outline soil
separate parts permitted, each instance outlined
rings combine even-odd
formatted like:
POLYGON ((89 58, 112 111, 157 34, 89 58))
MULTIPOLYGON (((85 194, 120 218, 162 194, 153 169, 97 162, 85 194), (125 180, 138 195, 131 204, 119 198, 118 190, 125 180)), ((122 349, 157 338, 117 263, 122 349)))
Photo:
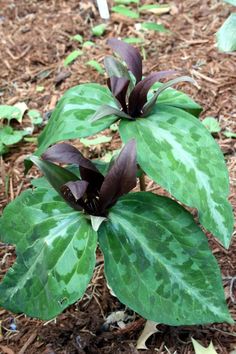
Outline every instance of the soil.
MULTIPOLYGON (((30 109, 34 108, 39 110, 43 116, 45 124, 51 111, 64 91, 72 86, 89 81, 94 82, 105 83, 105 77, 86 65, 87 60, 94 59, 101 63, 105 54, 110 53, 105 41, 110 37, 145 37, 145 42, 141 47, 146 58, 144 62, 144 73, 156 70, 175 69, 184 74, 193 76, 198 81, 199 89, 186 85, 178 86, 204 107, 201 119, 210 116, 217 117, 222 131, 214 136, 222 149, 230 173, 230 199, 236 215, 236 140, 224 137, 223 130, 236 131, 236 80, 235 69, 236 53, 226 54, 219 53, 215 45, 215 32, 234 8, 217 0, 197 2, 192 0, 172 1, 170 12, 161 16, 151 13, 143 14, 137 21, 113 13, 103 37, 92 37, 91 27, 102 22, 93 1, 61 0, 8 0, 0 2, 0 99, 3 104, 13 104, 24 101, 30 109), (86 50, 84 54, 71 65, 65 68, 62 62, 68 54, 79 47, 79 43, 70 39, 75 34, 82 34, 85 40, 95 41, 96 45, 86 50), (135 22, 158 21, 171 30, 171 34, 148 32, 143 35, 136 29, 135 22)), ((97 263, 94 276, 83 299, 71 306, 53 321, 45 322, 20 315, 15 315, 0 308, 0 353, 12 354, 57 353, 138 353, 136 343, 146 321, 124 307, 109 291, 104 280, 102 256, 98 254, 97 263), (108 326, 104 325, 107 316, 116 311, 126 311, 129 319, 123 328, 116 324, 108 326)), ((212 339, 217 352, 227 354, 236 348, 236 327, 225 324, 212 324, 205 326, 172 327, 158 324, 158 332, 147 341, 148 350, 144 353, 177 353, 181 354, 194 353, 191 341, 191 336, 207 347, 212 339)), ((33 168, 26 177, 23 173, 23 159, 35 150, 36 146, 35 142, 22 142, 12 147, 8 153, 1 157, 1 187, 0 204, 2 208, 30 185, 30 179, 37 176, 37 171, 33 168)), ((234 319, 236 319, 236 287, 234 282, 236 266, 236 241, 234 236, 230 249, 226 250, 208 233, 210 244, 221 268, 228 306, 234 319)), ((103 156, 107 151, 116 149, 121 145, 117 134, 107 130, 104 134, 114 134, 111 143, 97 146, 93 148, 85 148, 78 142, 82 150, 90 157, 103 156)), ((0 276, 2 277, 15 260, 14 247, 0 243, 0 276)), ((147 180, 147 189, 157 193, 162 192, 159 187, 147 180)), ((26 117, 21 125, 25 127, 30 124, 26 117)), ((40 129, 34 132, 34 138, 39 134, 40 129)))

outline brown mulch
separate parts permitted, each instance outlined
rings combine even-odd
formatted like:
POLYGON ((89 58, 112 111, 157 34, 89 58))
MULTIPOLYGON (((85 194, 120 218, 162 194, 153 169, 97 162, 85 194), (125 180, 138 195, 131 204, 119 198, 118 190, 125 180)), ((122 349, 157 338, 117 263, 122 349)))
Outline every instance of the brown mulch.
MULTIPOLYGON (((219 120, 222 130, 215 136, 222 149, 229 169, 231 190, 230 199, 236 216, 236 140, 226 138, 222 132, 228 130, 236 132, 236 79, 235 68, 236 54, 227 55, 217 52, 214 36, 217 30, 233 8, 217 0, 198 2, 191 0, 182 0, 171 1, 171 12, 160 17, 153 14, 144 15, 136 21, 113 14, 103 37, 95 38, 91 35, 91 27, 102 22, 92 1, 63 0, 36 0, 0 0, 0 102, 6 104, 13 104, 24 101, 31 108, 37 108, 47 121, 47 112, 54 108, 58 99, 66 89, 74 85, 90 81, 105 83, 105 78, 86 65, 87 60, 95 59, 102 63, 104 55, 109 52, 105 44, 108 37, 139 37, 139 33, 135 28, 135 22, 148 21, 159 21, 173 32, 169 35, 146 32, 143 52, 147 58, 144 63, 144 73, 155 70, 173 69, 192 76, 198 81, 199 89, 184 84, 180 88, 188 93, 204 107, 202 117, 213 116, 219 120), (63 67, 63 61, 68 54, 80 45, 70 37, 78 33, 84 36, 84 40, 93 40, 97 45, 86 50, 84 55, 67 68, 63 67), (39 86, 43 88, 39 93, 39 86)), ((45 322, 19 315, 14 315, 0 308, 0 353, 14 354, 55 353, 138 353, 135 346, 145 321, 124 307, 116 298, 111 296, 104 281, 102 260, 99 254, 94 276, 83 299, 71 306, 53 321, 45 322), (105 319, 111 312, 125 310, 131 318, 123 329, 116 325, 108 327, 104 326, 105 319)), ((212 341, 218 353, 228 353, 236 347, 236 327, 225 324, 212 324, 207 326, 172 327, 163 325, 158 326, 159 332, 151 337, 146 344, 151 348, 144 353, 177 353, 182 354, 193 353, 191 336, 206 346, 212 341)), ((4 206, 30 185, 30 178, 37 176, 37 171, 33 168, 25 178, 23 174, 23 159, 37 148, 33 143, 24 142, 13 147, 0 161, 1 176, 0 181, 0 208, 4 206)), ((236 266, 236 242, 234 236, 230 249, 226 250, 209 234, 210 243, 221 268, 227 300, 232 316, 236 319, 236 295, 234 281, 236 266)), ((1 278, 15 260, 14 246, 7 246, 0 243, 0 272, 1 278)), ((101 156, 108 150, 114 150, 120 146, 120 141, 116 133, 107 132, 114 135, 111 143, 91 149, 83 148, 85 153, 90 157, 101 156)), ((147 189, 156 192, 161 192, 159 188, 147 180, 147 189)), ((25 118, 22 126, 30 124, 25 118)), ((141 1, 146 4, 152 1, 141 1)))

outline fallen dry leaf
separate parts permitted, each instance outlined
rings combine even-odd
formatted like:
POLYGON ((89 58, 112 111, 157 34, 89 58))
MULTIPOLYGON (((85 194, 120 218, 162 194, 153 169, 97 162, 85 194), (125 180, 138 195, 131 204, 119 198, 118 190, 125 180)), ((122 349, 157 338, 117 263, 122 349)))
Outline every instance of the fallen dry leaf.
POLYGON ((160 7, 146 8, 141 11, 144 12, 150 12, 156 15, 160 15, 165 14, 169 12, 170 12, 171 8, 170 6, 162 6, 164 7, 160 7))
POLYGON ((195 339, 191 338, 195 352, 195 354, 217 354, 217 353, 211 341, 210 345, 206 348, 204 347, 198 343, 195 339))
POLYGON ((148 349, 146 346, 146 342, 150 336, 159 331, 158 330, 156 327, 158 324, 158 323, 148 320, 147 321, 143 330, 137 342, 136 349, 148 349))
POLYGON ((0 353, 7 354, 15 354, 15 352, 11 349, 9 347, 0 345, 0 349, 2 352, 0 353))
POLYGON ((25 102, 19 102, 15 104, 14 107, 17 107, 21 112, 21 116, 19 120, 21 122, 25 112, 28 110, 28 107, 25 102))
POLYGON ((117 323, 117 322, 125 320, 125 319, 127 316, 125 313, 125 311, 115 311, 117 312, 113 312, 106 318, 106 322, 104 323, 110 324, 117 323))

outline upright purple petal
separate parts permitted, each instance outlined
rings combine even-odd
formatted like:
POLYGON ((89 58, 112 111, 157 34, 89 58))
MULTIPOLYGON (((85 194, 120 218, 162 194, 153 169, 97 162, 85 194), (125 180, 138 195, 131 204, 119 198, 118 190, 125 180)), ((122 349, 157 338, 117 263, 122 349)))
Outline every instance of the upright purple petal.
POLYGON ((68 187, 74 197, 76 201, 83 197, 86 191, 88 186, 88 182, 86 181, 74 181, 76 182, 71 181, 69 182, 67 182, 63 187, 65 186, 68 187))
POLYGON ((150 74, 144 79, 137 84, 129 96, 128 109, 129 114, 133 117, 135 117, 139 116, 141 111, 143 107, 147 101, 147 96, 148 92, 153 85, 161 79, 175 74, 176 72, 173 70, 170 70, 166 71, 154 72, 150 74))
POLYGON ((78 166, 82 166, 86 168, 88 168, 94 171, 98 171, 91 161, 87 159, 82 155, 78 149, 71 145, 66 143, 60 143, 52 146, 45 151, 42 156, 42 159, 45 160, 52 162, 56 162, 66 164, 74 164, 78 166))
POLYGON ((86 159, 76 148, 69 144, 65 143, 60 143, 53 146, 46 150, 46 152, 42 155, 42 159, 44 160, 66 164, 74 164, 79 166, 81 177, 84 180, 91 183, 90 188, 100 189, 104 179, 103 175, 100 173, 90 160, 86 159))
POLYGON ((126 62, 128 69, 132 72, 136 79, 136 83, 138 83, 142 78, 142 58, 138 50, 134 47, 122 41, 115 38, 112 38, 107 41, 107 43, 113 50, 115 52, 126 62))
POLYGON ((80 210, 84 209, 83 201, 81 204, 80 201, 86 191, 88 184, 88 182, 84 181, 77 181, 73 182, 71 181, 64 184, 61 188, 61 193, 66 202, 73 208, 76 210, 80 210))
POLYGON ((100 190, 100 198, 101 210, 104 212, 106 209, 114 204, 120 196, 127 193, 136 186, 136 173, 137 169, 136 158, 136 144, 134 138, 126 144, 122 150, 105 178, 100 190))
POLYGON ((115 98, 118 100, 124 112, 127 112, 126 97, 127 90, 130 82, 128 79, 124 78, 120 78, 113 76, 112 77, 108 79, 108 86, 110 89, 115 98))
POLYGON ((121 77, 130 80, 130 75, 126 66, 119 61, 119 60, 112 56, 106 56, 104 59, 104 64, 106 72, 109 78, 110 77, 115 76, 121 78, 121 77))

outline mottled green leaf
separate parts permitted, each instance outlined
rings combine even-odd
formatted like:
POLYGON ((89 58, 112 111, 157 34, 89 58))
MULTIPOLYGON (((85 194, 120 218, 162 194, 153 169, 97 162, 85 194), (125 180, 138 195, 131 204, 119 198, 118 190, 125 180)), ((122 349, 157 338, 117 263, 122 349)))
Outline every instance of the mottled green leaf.
POLYGON ((119 300, 125 304, 145 318, 156 322, 171 325, 183 325, 202 324, 212 322, 233 322, 229 314, 225 301, 221 278, 221 274, 215 259, 209 248, 207 238, 195 223, 192 216, 181 206, 170 199, 145 192, 132 193, 121 198, 111 210, 106 221, 101 225, 98 232, 99 242, 105 258, 105 272, 108 283, 119 300))
POLYGON ((94 122, 91 121, 91 117, 93 116, 100 106, 106 104, 116 108, 116 105, 108 88, 106 88, 97 84, 83 84, 78 86, 77 86, 70 89, 64 94, 53 112, 47 125, 39 137, 39 149, 37 150, 37 154, 43 153, 49 145, 53 144, 59 141, 90 136, 110 126, 113 122, 117 120, 117 116, 111 115, 94 122))
POLYGON ((102 107, 101 105, 93 116, 92 115, 91 121, 94 122, 95 122, 105 117, 109 116, 116 115, 117 118, 115 119, 118 119, 118 117, 129 119, 132 119, 132 117, 128 115, 128 114, 121 110, 117 107, 115 108, 111 106, 107 105, 102 105, 102 107))
POLYGON ((111 141, 112 139, 112 137, 110 136, 102 135, 92 139, 81 138, 80 140, 83 145, 87 147, 88 147, 101 144, 107 143, 111 141))
MULTIPOLYGON (((176 90, 172 88, 169 88, 160 93, 160 94, 157 102, 158 106, 163 105, 176 107, 184 110, 192 114, 193 115, 198 117, 202 110, 201 106, 198 104, 186 94, 180 91, 176 90)), ((153 85, 152 90, 156 90, 162 86, 164 84, 158 83, 157 83, 153 85)), ((150 100, 153 94, 150 90, 149 97, 150 100)))
POLYGON ((147 175, 171 193, 175 198, 189 206, 198 209, 200 221, 205 228, 213 233, 228 248, 233 228, 233 218, 232 209, 227 199, 229 192, 229 183, 227 170, 223 156, 217 144, 209 133, 199 120, 186 112, 177 108, 160 106, 157 103, 156 110, 151 115, 143 119, 140 118, 135 121, 122 120, 119 127, 120 133, 123 141, 126 142, 132 138, 136 138, 138 163, 147 175))
POLYGON ((232 13, 224 23, 218 31, 216 35, 217 39, 217 45, 220 51, 225 52, 231 52, 236 50, 236 35, 235 37, 236 29, 236 13, 232 13))
POLYGON ((166 82, 167 83, 162 84, 154 93, 151 99, 144 105, 143 110, 144 113, 143 116, 147 116, 151 111, 158 100, 158 98, 162 92, 163 92, 167 89, 179 83, 186 82, 188 82, 193 84, 197 83, 191 77, 187 76, 181 76, 166 82))
POLYGON ((53 318, 69 305, 73 303, 83 295, 91 278, 95 264, 96 234, 92 229, 90 222, 86 219, 83 214, 70 208, 53 189, 40 188, 34 191, 28 190, 24 192, 15 200, 7 206, 0 221, 0 239, 5 242, 16 244, 17 258, 16 262, 6 275, 0 285, 0 306, 5 308, 15 313, 23 312, 29 316, 36 317, 46 320, 53 318))
POLYGON ((228 3, 234 6, 236 6, 236 0, 224 0, 224 2, 228 3))

